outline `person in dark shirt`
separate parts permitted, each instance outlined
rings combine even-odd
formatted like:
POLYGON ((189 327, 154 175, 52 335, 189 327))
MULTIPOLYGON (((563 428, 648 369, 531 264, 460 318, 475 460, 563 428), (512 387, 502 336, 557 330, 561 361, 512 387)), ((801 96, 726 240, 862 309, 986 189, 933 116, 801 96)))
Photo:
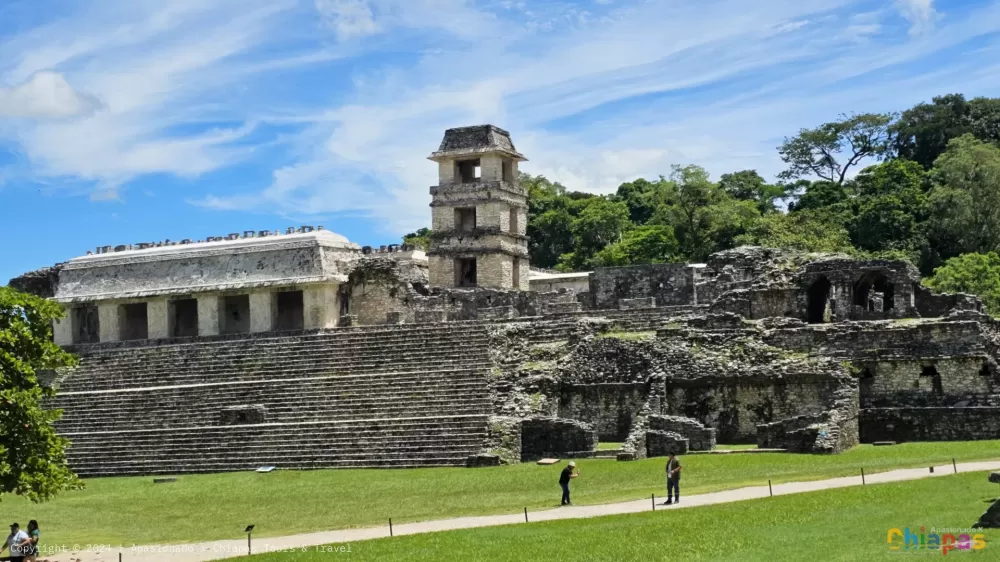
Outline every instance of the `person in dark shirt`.
POLYGON ((571 505, 569 485, 570 480, 579 476, 578 471, 575 471, 575 462, 571 461, 566 468, 563 469, 561 473, 559 482, 562 489, 562 500, 561 505, 571 505))
POLYGON ((676 502, 679 503, 680 498, 679 483, 681 471, 681 464, 673 452, 671 452, 666 467, 667 489, 667 499, 663 504, 668 505, 674 503, 673 499, 676 494, 676 502))

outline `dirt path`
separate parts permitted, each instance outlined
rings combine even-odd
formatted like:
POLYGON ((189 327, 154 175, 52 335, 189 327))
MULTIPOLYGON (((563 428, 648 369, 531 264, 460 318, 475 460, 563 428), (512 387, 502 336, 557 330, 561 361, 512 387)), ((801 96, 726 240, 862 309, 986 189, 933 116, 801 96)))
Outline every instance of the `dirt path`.
MULTIPOLYGON (((51 562, 118 562, 120 552, 122 562, 200 562, 246 555, 248 542, 244 539, 164 546, 142 546, 102 552, 70 552, 46 557, 51 562)), ((253 539, 253 552, 284 551, 330 544, 342 544, 389 536, 389 526, 319 532, 267 538, 253 539)), ((394 536, 469 528, 524 523, 526 515, 522 512, 513 514, 455 518, 394 525, 393 532, 394 536)), ((564 519, 583 518, 648 511, 652 509, 651 500, 647 499, 619 503, 557 508, 527 513, 530 522, 564 519)), ((669 506, 661 505, 663 497, 657 500, 656 510, 687 508, 768 497, 770 488, 764 485, 683 497, 683 503, 669 506)), ((774 496, 862 485, 861 475, 804 482, 793 482, 773 485, 774 496)), ((951 464, 935 467, 932 474, 928 468, 902 469, 866 475, 865 482, 869 484, 904 481, 924 478, 946 476, 955 472, 951 464)), ((958 463, 957 472, 972 472, 1000 470, 1000 461, 958 463)))

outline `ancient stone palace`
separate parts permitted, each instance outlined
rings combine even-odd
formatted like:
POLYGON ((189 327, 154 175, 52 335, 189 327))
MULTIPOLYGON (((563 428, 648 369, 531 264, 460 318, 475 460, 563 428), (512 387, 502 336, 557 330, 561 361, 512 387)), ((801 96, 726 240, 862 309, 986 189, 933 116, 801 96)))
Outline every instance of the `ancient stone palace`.
POLYGON ((607 455, 623 460, 716 447, 716 443, 755 443, 764 448, 833 454, 860 442, 1000 439, 1000 376, 997 372, 999 326, 972 296, 937 294, 921 285, 918 273, 909 263, 744 247, 715 254, 704 264, 657 264, 562 274, 530 269, 527 247, 527 194, 516 179, 521 156, 507 131, 487 125, 450 129, 430 159, 438 164, 439 184, 430 188, 433 231, 427 251, 407 246, 360 247, 328 229, 310 226, 236 233, 199 240, 162 241, 103 246, 54 266, 13 279, 11 286, 61 302, 67 315, 52 328, 55 341, 81 357, 79 367, 47 376, 58 393, 47 405, 65 412, 56 428, 71 441, 70 464, 83 476, 252 470, 264 465, 285 468, 494 465, 549 456, 580 457, 607 455), (596 451, 599 440, 623 444, 613 453, 596 451))

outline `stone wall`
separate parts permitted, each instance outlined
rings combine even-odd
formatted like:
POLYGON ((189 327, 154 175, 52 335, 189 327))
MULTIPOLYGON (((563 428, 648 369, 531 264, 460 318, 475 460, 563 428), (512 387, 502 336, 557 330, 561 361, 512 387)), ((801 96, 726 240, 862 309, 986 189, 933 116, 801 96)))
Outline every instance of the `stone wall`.
POLYGON ((862 409, 860 413, 860 441, 866 443, 889 440, 898 442, 921 441, 955 441, 1000 439, 1000 405, 990 407, 978 407, 874 408, 862 409))
POLYGON ((709 451, 714 449, 716 445, 716 428, 707 428, 695 419, 674 416, 652 415, 648 418, 649 430, 654 431, 661 431, 677 434, 687 439, 690 450, 697 451, 709 451))
POLYGON ((585 421, 594 427, 601 441, 621 442, 625 440, 636 417, 646 400, 649 387, 643 383, 608 383, 606 384, 564 384, 559 387, 559 417, 585 421))
POLYGON ((590 292, 594 307, 599 309, 610 308, 619 308, 619 300, 653 297, 657 306, 694 305, 694 294, 695 282, 692 268, 687 264, 670 263, 610 268, 597 268, 590 276, 590 292))
POLYGON ((593 456, 598 440, 596 431, 588 424, 579 421, 555 418, 530 418, 522 421, 521 428, 521 461, 531 461, 546 457, 567 458, 576 458, 593 456))
POLYGON ((914 406, 972 406, 989 405, 993 396, 1000 394, 1000 377, 989 361, 983 357, 958 357, 916 361, 905 361, 901 360, 874 362, 863 364, 860 376, 861 407, 914 406))
POLYGON ((840 384, 837 379, 823 375, 806 374, 798 375, 790 373, 784 377, 749 377, 743 378, 719 376, 687 380, 667 380, 665 384, 666 404, 663 413, 691 418, 717 430, 717 439, 724 443, 755 443, 758 425, 803 414, 819 413, 827 409, 834 399, 834 394, 840 384))
POLYGON ((646 458, 655 457, 668 456, 672 453, 678 455, 682 455, 687 453, 689 449, 689 439, 677 433, 668 431, 658 430, 650 430, 646 432, 646 458))

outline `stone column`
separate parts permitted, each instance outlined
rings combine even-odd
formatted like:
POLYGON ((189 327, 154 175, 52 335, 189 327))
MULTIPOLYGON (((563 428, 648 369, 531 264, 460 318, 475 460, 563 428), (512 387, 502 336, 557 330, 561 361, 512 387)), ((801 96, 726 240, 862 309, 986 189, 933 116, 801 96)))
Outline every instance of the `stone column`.
POLYGON ((336 327, 338 323, 340 307, 339 300, 339 285, 335 284, 307 286, 303 288, 303 299, 304 329, 323 329, 336 327))
POLYGON ((219 309, 220 305, 220 298, 216 295, 202 295, 197 296, 198 316, 198 336, 205 336, 218 335, 220 332, 219 309))
POLYGON ((169 310, 167 298, 151 300, 147 302, 147 321, 148 339, 161 339, 170 337, 169 328, 169 310))
POLYGON ((250 299, 250 310, 251 332, 267 332, 273 329, 274 316, 275 312, 274 307, 275 303, 273 294, 269 291, 263 291, 259 292, 254 292, 249 295, 250 299))
POLYGON ((98 303, 99 330, 99 338, 100 342, 112 342, 120 340, 120 306, 116 303, 98 303))
POLYGON ((74 330, 74 316, 72 308, 64 308, 65 316, 60 320, 53 320, 53 338, 55 344, 62 346, 74 344, 73 338, 74 330))

